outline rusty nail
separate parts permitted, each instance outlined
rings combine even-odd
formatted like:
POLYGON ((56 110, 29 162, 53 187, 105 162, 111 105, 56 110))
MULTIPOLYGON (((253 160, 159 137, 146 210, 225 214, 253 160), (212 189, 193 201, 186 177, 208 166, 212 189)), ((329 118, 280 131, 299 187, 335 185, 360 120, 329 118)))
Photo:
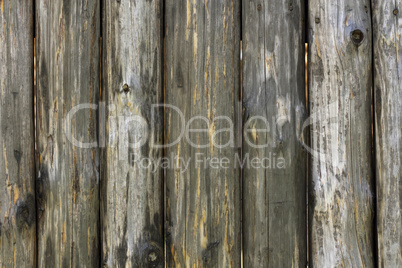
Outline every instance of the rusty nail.
POLYGON ((293 11, 293 4, 289 4, 289 10, 292 11, 293 11))
POLYGON ((262 7, 261 3, 260 5, 259 3, 257 7, 258 11, 261 11, 262 7))
POLYGON ((315 18, 315 23, 318 24, 320 23, 320 18, 315 18))
POLYGON ((130 92, 129 91, 129 86, 126 84, 124 84, 123 87, 123 91, 126 93, 130 92))
POLYGON ((398 9, 394 9, 393 12, 394 15, 398 15, 399 12, 398 9))

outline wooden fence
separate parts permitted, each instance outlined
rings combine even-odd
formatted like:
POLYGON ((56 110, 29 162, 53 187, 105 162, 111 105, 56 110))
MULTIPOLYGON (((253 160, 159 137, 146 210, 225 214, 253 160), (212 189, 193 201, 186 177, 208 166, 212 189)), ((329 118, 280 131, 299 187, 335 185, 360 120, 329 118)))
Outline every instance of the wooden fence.
POLYGON ((307 267, 402 267, 402 118, 402 13, 402 0, 340 0, 336 1, 312 0, 289 1, 266 0, 70 0, 0 0, 0 184, 0 267, 307 267), (305 69, 305 43, 308 47, 308 65, 305 69))

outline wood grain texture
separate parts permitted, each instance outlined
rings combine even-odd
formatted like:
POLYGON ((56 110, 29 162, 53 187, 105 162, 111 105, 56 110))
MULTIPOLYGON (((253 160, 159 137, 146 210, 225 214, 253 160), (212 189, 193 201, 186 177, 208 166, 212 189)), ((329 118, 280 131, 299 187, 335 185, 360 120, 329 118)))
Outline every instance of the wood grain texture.
POLYGON ((40 0, 36 2, 37 64, 37 137, 38 163, 36 187, 38 217, 38 267, 97 267, 99 263, 99 156, 97 147, 91 148, 82 148, 74 145, 68 138, 69 130, 67 126, 71 126, 71 134, 79 144, 97 142, 97 110, 90 108, 80 110, 68 120, 67 116, 73 107, 80 104, 97 104, 99 100, 99 71, 100 1, 56 1, 40 0))
POLYGON ((243 171, 243 237, 244 267, 305 267, 307 253, 306 200, 306 167, 307 153, 301 144, 305 138, 302 134, 302 127, 307 115, 306 107, 305 84, 304 1, 286 1, 267 0, 263 1, 243 1, 243 126, 244 130, 243 143, 243 159, 259 159, 265 162, 263 166, 244 166, 243 171))
POLYGON ((373 236, 374 206, 374 196, 372 158, 371 99, 372 73, 372 37, 370 11, 370 2, 366 0, 348 1, 344 0, 338 1, 310 0, 308 8, 309 32, 309 70, 311 141, 312 154, 310 192, 310 263, 312 267, 374 267, 374 241, 373 236))
POLYGON ((102 188, 101 192, 102 244, 102 257, 103 265, 109 267, 164 267, 163 212, 163 183, 162 170, 156 165, 148 167, 142 160, 147 158, 157 161, 162 157, 163 150, 157 147, 163 143, 163 108, 152 109, 152 105, 163 103, 162 78, 162 27, 163 13, 161 0, 142 1, 114 0, 103 0, 103 67, 102 98, 106 104, 106 146, 102 151, 102 188), (135 142, 146 142, 141 146, 135 146, 135 142))
POLYGON ((33 1, 0 0, 0 146, 1 150, 0 157, 0 267, 35 267, 35 260, 36 229, 35 200, 34 132, 33 127, 33 13, 33 1))
POLYGON ((240 66, 240 1, 186 1, 167 0, 166 4, 165 91, 165 103, 176 106, 183 114, 184 123, 178 112, 169 107, 165 108, 165 144, 170 144, 175 142, 184 128, 182 123, 189 125, 189 129, 202 129, 201 132, 189 132, 166 150, 166 156, 176 159, 173 166, 166 173, 166 211, 167 267, 240 267, 240 190, 239 165, 235 166, 235 155, 238 151, 238 111, 236 107, 239 100, 240 66), (216 162, 226 157, 230 160, 225 168, 214 168, 206 158, 216 157, 216 162), (232 134, 223 129, 231 127, 231 121, 233 129, 232 134), (218 119, 224 115, 228 119, 218 119), (184 161, 189 165, 184 168, 184 161), (191 121, 194 116, 200 116, 191 121))
POLYGON ((402 107, 402 49, 402 41, 400 37, 402 33, 401 23, 402 19, 400 11, 402 7, 402 1, 389 1, 378 0, 372 1, 373 9, 373 31, 374 57, 375 61, 374 68, 375 125, 376 159, 377 221, 378 247, 378 267, 402 267, 402 221, 401 217, 402 209, 402 186, 401 182, 402 174, 402 119, 401 115, 402 107))

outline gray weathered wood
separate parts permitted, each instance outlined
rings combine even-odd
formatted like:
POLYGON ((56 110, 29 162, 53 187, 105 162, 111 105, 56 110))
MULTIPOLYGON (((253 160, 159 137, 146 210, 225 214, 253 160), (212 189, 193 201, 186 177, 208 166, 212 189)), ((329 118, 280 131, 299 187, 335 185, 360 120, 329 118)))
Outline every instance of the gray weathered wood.
POLYGON ((305 267, 307 253, 306 226, 306 166, 307 154, 302 145, 306 137, 302 136, 302 126, 307 114, 306 107, 305 82, 304 1, 279 1, 275 0, 255 1, 243 1, 243 128, 243 159, 264 159, 264 166, 243 166, 243 237, 244 267, 305 267), (263 128, 269 132, 262 132, 263 128))
POLYGON ((54 1, 40 0, 36 2, 37 64, 37 135, 38 165, 36 186, 38 219, 38 267, 98 267, 99 261, 99 157, 97 148, 81 148, 72 144, 65 132, 71 127, 72 136, 81 143, 92 143, 97 141, 97 111, 93 109, 80 110, 69 121, 65 118, 74 106, 81 104, 97 104, 99 97, 99 63, 100 5, 99 1, 54 1))
POLYGON ((162 155, 162 149, 156 147, 163 143, 163 108, 155 109, 152 115, 152 104, 163 103, 162 78, 162 21, 163 17, 162 0, 141 1, 115 0, 103 0, 103 63, 102 99, 106 102, 106 146, 102 153, 102 179, 101 202, 102 234, 102 261, 104 266, 111 267, 164 267, 163 212, 163 187, 162 170, 156 166, 147 169, 139 160, 149 158, 157 161, 162 155), (134 143, 146 141, 143 145, 135 148, 134 143), (144 120, 142 125, 138 117, 144 120), (148 135, 144 132, 147 126, 148 135))
MULTIPOLYGON (((167 0, 166 4, 165 91, 165 103, 176 106, 183 114, 183 119, 190 129, 202 129, 206 132, 189 132, 188 140, 184 134, 176 145, 169 146, 166 150, 166 157, 181 157, 182 160, 175 160, 172 167, 166 170, 166 211, 167 267, 240 267, 240 191, 239 166, 234 166, 238 142, 238 111, 236 107, 239 100, 240 57, 240 1, 185 1, 167 0), (216 157, 220 159, 227 157, 229 161, 225 168, 213 168, 210 161, 202 161, 206 158, 216 157), (219 133, 215 132, 231 126, 228 121, 217 116, 227 116, 233 124, 233 137, 226 131, 219 133), (224 145, 232 140, 233 144, 219 148, 213 144, 213 135, 216 145, 224 145), (190 164, 185 170, 183 160, 190 164), (189 121, 193 116, 203 116, 194 120, 189 121)), ((177 140, 183 128, 179 113, 171 108, 165 107, 165 144, 170 144, 177 140)))
POLYGON ((372 158, 371 118, 372 54, 372 38, 369 0, 343 1, 310 0, 308 10, 309 30, 309 69, 311 141, 312 154, 310 190, 310 255, 309 259, 312 267, 374 267, 374 248, 373 229, 374 213, 373 209, 374 197, 372 158))
POLYGON ((402 41, 400 37, 402 33, 400 8, 402 8, 402 0, 394 1, 378 0, 373 2, 373 33, 374 55, 375 59, 374 70, 375 123, 376 157, 377 222, 378 244, 378 267, 402 267, 402 192, 401 184, 402 172, 402 119, 401 115, 402 109, 402 41))
POLYGON ((1 148, 0 161, 0 267, 35 267, 36 224, 35 207, 34 141, 33 116, 33 1, 0 0, 0 144, 1 148))

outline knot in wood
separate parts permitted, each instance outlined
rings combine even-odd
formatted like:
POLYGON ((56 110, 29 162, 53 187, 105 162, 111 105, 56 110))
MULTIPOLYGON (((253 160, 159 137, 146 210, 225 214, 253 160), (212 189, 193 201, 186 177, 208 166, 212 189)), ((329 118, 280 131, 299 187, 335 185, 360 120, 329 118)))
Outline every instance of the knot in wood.
POLYGON ((260 11, 262 10, 262 5, 260 4, 257 5, 257 10, 260 11))
POLYGON ((128 85, 126 84, 124 84, 123 87, 123 91, 126 93, 128 93, 130 89, 128 85))
POLYGON ((148 264, 155 264, 159 263, 158 256, 158 254, 156 252, 152 251, 148 254, 148 264))
POLYGON ((351 32, 351 39, 354 44, 358 46, 359 45, 361 45, 364 39, 364 35, 362 31, 358 29, 357 29, 351 32))
POLYGON ((318 24, 320 23, 320 18, 316 17, 318 18, 315 18, 315 23, 318 24))
POLYGON ((18 228, 19 232, 20 230, 21 232, 24 227, 31 227, 35 219, 35 200, 33 196, 34 195, 28 195, 28 196, 25 201, 19 201, 16 212, 16 224, 18 228))
POLYGON ((146 267, 159 267, 162 262, 163 264, 163 251, 157 243, 153 241, 144 244, 143 247, 143 251, 141 254, 142 263, 147 264, 146 267))

